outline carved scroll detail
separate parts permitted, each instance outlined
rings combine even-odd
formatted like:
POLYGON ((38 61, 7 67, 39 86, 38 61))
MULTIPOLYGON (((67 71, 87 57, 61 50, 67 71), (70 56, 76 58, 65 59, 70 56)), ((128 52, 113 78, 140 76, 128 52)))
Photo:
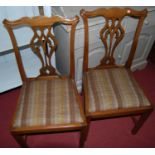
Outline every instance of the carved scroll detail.
POLYGON ((51 26, 48 26, 44 27, 32 27, 34 34, 31 40, 30 45, 30 46, 32 50, 37 56, 40 59, 42 66, 40 69, 40 76, 53 75, 57 75, 55 68, 52 66, 51 61, 52 56, 55 51, 57 47, 57 42, 54 36, 51 32, 51 26))
POLYGON ((123 38, 125 33, 125 32, 122 26, 121 25, 121 19, 108 19, 106 18, 104 27, 101 29, 100 33, 100 37, 105 47, 105 54, 103 58, 100 62, 100 63, 99 67, 103 65, 115 65, 114 52, 117 46, 123 38))

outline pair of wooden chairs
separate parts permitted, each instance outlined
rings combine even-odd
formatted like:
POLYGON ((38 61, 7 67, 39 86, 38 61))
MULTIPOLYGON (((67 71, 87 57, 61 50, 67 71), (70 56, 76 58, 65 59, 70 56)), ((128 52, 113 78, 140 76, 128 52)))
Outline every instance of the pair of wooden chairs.
POLYGON ((4 24, 8 31, 11 38, 23 84, 18 101, 17 108, 10 129, 11 133, 18 143, 23 147, 27 147, 26 140, 26 135, 37 134, 41 134, 57 132, 80 131, 80 147, 83 147, 86 139, 91 119, 102 119, 120 117, 131 116, 135 124, 132 133, 135 134, 147 118, 153 109, 151 104, 140 87, 138 85, 134 79, 130 69, 134 56, 138 42, 138 38, 145 18, 147 15, 147 10, 138 11, 127 8, 111 8, 109 9, 101 8, 93 11, 89 11, 81 10, 80 14, 83 19, 84 25, 84 49, 83 72, 83 83, 84 105, 82 105, 76 86, 75 81, 74 47, 75 29, 80 17, 77 16, 72 19, 68 19, 59 16, 45 17, 40 16, 31 18, 25 17, 15 21, 4 20, 4 24), (56 50, 58 43, 51 30, 55 24, 63 24, 71 26, 70 37, 70 72, 69 76, 63 76, 59 75, 54 67, 52 67, 51 60, 52 55, 56 50), (34 34, 30 42, 30 47, 36 56, 40 59, 41 63, 40 75, 38 77, 30 78, 27 77, 14 33, 13 29, 20 26, 29 26, 32 30, 34 34), (88 19, 97 17, 98 16, 105 18, 104 26, 99 33, 105 49, 105 53, 98 66, 94 68, 88 68, 89 56, 89 34, 88 19), (127 16, 138 19, 138 22, 129 56, 125 66, 120 66, 115 63, 114 52, 116 48, 123 38, 125 34, 125 30, 122 25, 122 19, 127 16), (138 120, 137 120, 132 116, 140 116, 138 120), (37 34, 39 30, 41 34, 37 34))

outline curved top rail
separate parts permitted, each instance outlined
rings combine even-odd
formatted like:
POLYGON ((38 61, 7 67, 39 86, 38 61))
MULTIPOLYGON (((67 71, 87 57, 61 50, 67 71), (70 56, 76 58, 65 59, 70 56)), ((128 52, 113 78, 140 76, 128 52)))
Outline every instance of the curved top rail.
POLYGON ((49 26, 54 24, 55 23, 61 23, 67 25, 71 25, 78 22, 79 21, 79 17, 77 16, 76 16, 72 19, 68 19, 64 17, 58 16, 49 17, 43 16, 37 16, 33 17, 23 17, 17 20, 12 21, 5 19, 3 22, 4 25, 10 27, 15 27, 23 25, 34 26, 49 26))
POLYGON ((144 18, 147 14, 147 9, 146 9, 139 11, 129 8, 109 8, 111 9, 103 8, 98 8, 98 9, 91 11, 86 11, 83 9, 80 11, 80 15, 84 17, 91 17, 102 16, 106 18, 123 18, 125 16, 130 16, 138 18, 139 17, 144 16, 144 18), (114 13, 115 11, 115 15, 114 13))

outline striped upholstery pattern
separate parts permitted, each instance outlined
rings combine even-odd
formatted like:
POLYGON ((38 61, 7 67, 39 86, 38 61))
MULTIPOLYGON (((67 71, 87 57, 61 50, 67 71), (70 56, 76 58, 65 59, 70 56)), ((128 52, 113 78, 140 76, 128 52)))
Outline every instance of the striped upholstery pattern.
POLYGON ((115 68, 113 69, 96 70, 88 71, 86 74, 87 82, 88 86, 88 96, 89 104, 88 108, 89 112, 96 112, 108 110, 112 110, 122 108, 128 108, 144 106, 148 106, 151 104, 150 103, 132 76, 130 76, 131 73, 124 68, 115 68))
POLYGON ((20 95, 19 102, 17 107, 17 111, 15 117, 13 125, 14 128, 27 127, 45 126, 52 125, 57 125, 75 123, 83 123, 83 120, 80 112, 79 103, 78 103, 76 98, 75 93, 73 90, 72 80, 68 79, 64 80, 57 78, 56 79, 50 80, 35 80, 24 83, 21 94, 20 95))

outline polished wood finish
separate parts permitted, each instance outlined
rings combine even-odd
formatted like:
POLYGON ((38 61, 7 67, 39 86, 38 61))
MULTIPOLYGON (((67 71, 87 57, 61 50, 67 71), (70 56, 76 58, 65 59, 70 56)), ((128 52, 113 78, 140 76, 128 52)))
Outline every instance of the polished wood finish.
POLYGON ((115 64, 115 60, 113 56, 116 48, 123 38, 125 34, 125 31, 122 25, 122 20, 127 16, 133 17, 139 19, 139 20, 136 31, 134 36, 133 43, 132 45, 130 54, 126 63, 126 67, 130 68, 132 63, 133 58, 136 50, 139 35, 142 28, 143 22, 147 14, 147 10, 146 9, 142 11, 136 11, 132 9, 128 8, 123 9, 117 8, 106 9, 104 8, 100 8, 93 11, 89 11, 81 10, 80 13, 83 19, 85 32, 84 51, 84 57, 83 70, 84 72, 88 70, 88 54, 89 48, 88 44, 89 36, 88 19, 90 18, 94 18, 98 16, 100 16, 104 18, 105 20, 104 26, 100 31, 100 37, 104 45, 105 49, 105 54, 103 58, 101 59, 100 64, 95 68, 111 67, 115 67, 119 65, 115 64), (110 37, 110 41, 108 40, 108 36, 110 37))
POLYGON ((141 114, 139 119, 136 121, 135 120, 135 125, 133 129, 132 130, 132 134, 136 134, 141 127, 145 121, 146 119, 147 121, 147 119, 151 113, 152 111, 152 109, 149 110, 141 114))
POLYGON ((8 21, 6 18, 3 22, 8 31, 9 34, 15 51, 15 54, 17 61, 22 80, 24 81, 27 79, 20 54, 15 36, 13 32, 13 28, 21 26, 28 26, 32 29, 34 34, 30 42, 30 46, 32 50, 40 60, 42 65, 39 76, 43 76, 58 75, 56 72, 55 68, 52 66, 51 61, 50 61, 53 54, 56 50, 58 44, 56 38, 55 40, 54 34, 51 33, 51 29, 52 29, 54 24, 57 23, 68 25, 71 25, 70 45, 70 70, 70 74, 69 76, 74 79, 75 70, 74 61, 74 42, 75 28, 79 20, 78 16, 77 16, 72 20, 64 18, 60 16, 54 16, 51 18, 43 16, 39 16, 31 18, 29 17, 24 17, 18 20, 14 21, 8 21), (41 48, 43 51, 43 56, 41 53, 41 48), (38 31, 40 31, 41 35, 38 34, 38 31))
POLYGON ((134 118, 135 125, 131 133, 136 134, 153 109, 152 105, 144 107, 120 109, 110 110, 104 111, 98 112, 100 111, 94 112, 92 113, 88 111, 89 107, 88 88, 88 80, 85 74, 87 72, 90 70, 100 69, 104 69, 120 67, 125 67, 128 69, 130 69, 136 50, 138 42, 138 38, 142 28, 143 22, 145 18, 147 15, 147 10, 138 11, 128 8, 111 8, 107 9, 103 8, 100 8, 93 11, 89 11, 81 10, 80 13, 82 17, 84 25, 84 50, 83 71, 83 90, 85 106, 85 113, 87 118, 88 128, 89 129, 90 124, 90 120, 114 118, 118 117, 122 117, 131 116, 131 117, 138 116, 142 116, 136 122, 134 118), (103 58, 101 60, 99 65, 93 68, 88 68, 89 56, 89 34, 88 19, 92 18, 96 18, 94 17, 103 17, 105 20, 103 28, 99 31, 101 41, 103 42, 105 50, 105 54, 103 58), (127 61, 125 65, 117 65, 115 62, 114 53, 116 48, 121 41, 125 35, 125 30, 123 26, 122 25, 122 21, 124 17, 126 17, 127 16, 138 19, 138 22, 136 30, 134 36, 133 41, 129 55, 127 61))
POLYGON ((87 125, 85 118, 81 101, 78 94, 74 79, 75 78, 74 59, 74 47, 75 29, 77 24, 79 20, 79 16, 74 16, 76 17, 72 19, 68 19, 60 16, 47 17, 43 16, 38 16, 36 17, 31 18, 27 17, 24 17, 18 20, 12 21, 8 21, 6 18, 3 22, 8 31, 9 34, 11 39, 15 54, 20 74, 23 82, 26 81, 38 79, 43 80, 52 80, 55 78, 60 78, 64 81, 67 77, 71 79, 73 84, 72 90, 75 94, 80 107, 80 111, 82 118, 84 121, 83 123, 65 124, 51 126, 37 127, 32 127, 13 128, 13 120, 12 122, 10 130, 12 135, 21 146, 22 147, 27 147, 27 145, 24 139, 23 140, 23 136, 33 134, 39 134, 63 132, 74 131, 80 131, 81 135, 80 138, 80 142, 79 146, 82 147, 84 146, 85 137, 85 133, 87 125), (52 66, 51 62, 51 58, 53 54, 56 50, 58 43, 52 32, 53 26, 56 24, 61 24, 70 26, 71 30, 70 39, 70 71, 69 76, 62 76, 57 73, 56 69, 52 66), (30 47, 35 55, 38 57, 42 65, 40 69, 40 73, 38 77, 28 78, 24 69, 24 67, 19 49, 13 29, 23 27, 23 26, 27 26, 31 28, 33 32, 33 36, 30 40, 30 47), (39 36, 38 32, 39 30, 40 34, 39 36))

